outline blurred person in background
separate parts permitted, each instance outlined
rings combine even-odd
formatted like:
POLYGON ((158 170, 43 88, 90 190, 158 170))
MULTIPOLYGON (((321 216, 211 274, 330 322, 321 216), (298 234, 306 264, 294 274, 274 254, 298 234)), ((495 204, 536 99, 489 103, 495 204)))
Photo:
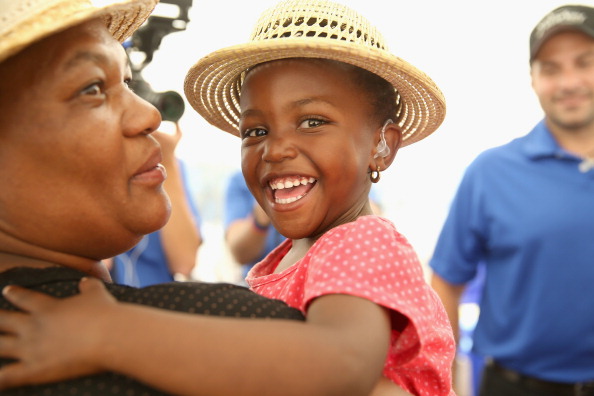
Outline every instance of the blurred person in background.
POLYGON ((175 157, 175 149, 181 138, 182 134, 179 124, 175 123, 175 129, 173 133, 158 131, 154 132, 152 136, 160 143, 163 156, 162 163, 167 170, 167 178, 164 183, 164 188, 171 200, 171 215, 165 226, 159 230, 144 236, 135 247, 113 258, 110 270, 114 282, 139 287, 174 281, 184 281, 191 280, 193 270, 196 264, 198 250, 202 242, 199 211, 190 190, 185 163, 175 157))
POLYGON ((480 391, 481 396, 545 396, 594 395, 594 317, 592 310, 594 293, 594 8, 581 5, 566 5, 551 11, 534 28, 530 37, 530 71, 533 89, 544 112, 544 119, 528 134, 500 147, 490 149, 479 155, 466 171, 456 194, 430 263, 433 273, 432 284, 444 302, 455 332, 458 328, 458 305, 466 284, 474 277, 483 261, 486 269, 478 322, 473 337, 474 351, 487 358, 480 391))
POLYGON ((264 211, 258 204, 248 188, 242 172, 238 170, 231 175, 227 182, 225 193, 224 220, 225 241, 234 260, 242 266, 240 283, 245 283, 245 277, 254 264, 262 259, 286 238, 273 227, 269 218, 264 211))

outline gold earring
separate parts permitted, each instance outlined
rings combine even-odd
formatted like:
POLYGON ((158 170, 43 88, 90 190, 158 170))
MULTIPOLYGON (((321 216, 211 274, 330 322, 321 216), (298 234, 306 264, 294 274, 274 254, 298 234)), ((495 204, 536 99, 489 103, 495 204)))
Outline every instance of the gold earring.
POLYGON ((370 179, 372 183, 376 183, 379 182, 380 178, 380 167, 378 166, 375 171, 371 171, 370 175, 370 179))

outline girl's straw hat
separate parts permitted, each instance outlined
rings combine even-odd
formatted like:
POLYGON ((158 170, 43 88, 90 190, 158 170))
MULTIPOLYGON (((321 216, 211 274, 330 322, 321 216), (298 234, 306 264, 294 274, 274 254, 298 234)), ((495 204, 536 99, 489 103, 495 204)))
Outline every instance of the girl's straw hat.
POLYGON ((287 58, 326 58, 351 64, 375 73, 391 83, 396 90, 399 104, 398 124, 403 128, 403 146, 421 140, 436 130, 443 121, 445 114, 445 99, 436 84, 425 74, 410 64, 389 52, 381 35, 365 18, 343 5, 321 0, 290 0, 283 2, 263 13, 256 25, 250 42, 218 50, 198 61, 189 71, 185 80, 185 93, 191 106, 211 124, 227 132, 239 136, 238 127, 240 111, 239 106, 239 94, 245 71, 260 63, 287 58))
POLYGON ((0 62, 22 50, 26 47, 43 38, 81 23, 99 17, 103 17, 109 30, 114 37, 121 42, 130 36, 149 16, 159 0, 25 0, 0 0, 0 62))

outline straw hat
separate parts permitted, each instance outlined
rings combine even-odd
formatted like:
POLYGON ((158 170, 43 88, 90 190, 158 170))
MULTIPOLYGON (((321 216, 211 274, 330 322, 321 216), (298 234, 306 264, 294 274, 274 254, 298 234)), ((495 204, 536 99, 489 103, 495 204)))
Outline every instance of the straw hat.
POLYGON ((110 32, 120 43, 130 36, 149 16, 159 0, 25 0, 0 0, 0 62, 22 50, 26 47, 43 38, 88 20, 99 17, 103 17, 110 32))
POLYGON ((195 110, 211 124, 227 132, 239 136, 239 95, 245 71, 259 63, 286 58, 325 58, 344 62, 363 68, 380 76, 392 84, 398 93, 397 101, 401 102, 398 121, 403 131, 403 146, 419 141, 436 130, 443 121, 445 114, 445 99, 436 84, 425 74, 410 64, 389 52, 382 36, 365 18, 343 5, 321 0, 289 0, 281 3, 263 13, 257 23, 250 42, 218 50, 199 60, 189 71, 185 80, 185 93, 189 102, 195 110))

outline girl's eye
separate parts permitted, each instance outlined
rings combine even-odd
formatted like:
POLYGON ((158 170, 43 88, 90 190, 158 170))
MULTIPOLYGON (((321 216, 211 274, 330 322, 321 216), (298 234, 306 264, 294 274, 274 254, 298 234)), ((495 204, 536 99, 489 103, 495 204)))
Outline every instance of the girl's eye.
POLYGON ((268 133, 265 129, 261 128, 249 128, 251 129, 247 129, 243 132, 243 136, 244 138, 251 137, 257 137, 264 136, 268 133))
POLYGON ((326 123, 326 121, 318 118, 309 118, 299 123, 299 128, 309 129, 310 128, 315 128, 320 126, 326 123))
POLYGON ((102 90, 102 83, 98 82, 93 83, 81 90, 81 95, 88 95, 92 96, 101 94, 102 90))

